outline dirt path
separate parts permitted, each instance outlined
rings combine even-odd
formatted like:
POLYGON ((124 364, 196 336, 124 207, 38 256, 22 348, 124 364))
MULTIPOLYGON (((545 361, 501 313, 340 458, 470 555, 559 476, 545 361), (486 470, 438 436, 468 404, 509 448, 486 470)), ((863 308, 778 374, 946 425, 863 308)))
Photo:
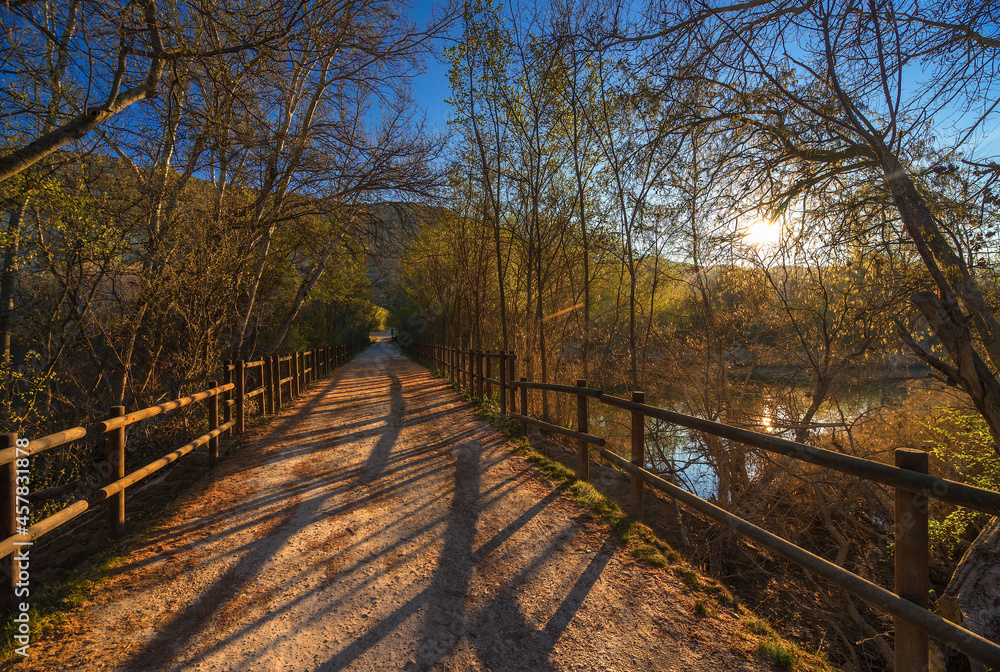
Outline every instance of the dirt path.
POLYGON ((18 670, 311 670, 483 670, 529 672, 552 670, 690 670, 771 669, 737 646, 732 618, 701 619, 694 615, 694 602, 667 573, 639 565, 557 493, 485 423, 440 382, 385 343, 376 344, 277 418, 263 435, 221 465, 210 485, 151 535, 148 545, 130 555, 118 574, 100 586, 60 632, 31 646, 31 656, 18 670))

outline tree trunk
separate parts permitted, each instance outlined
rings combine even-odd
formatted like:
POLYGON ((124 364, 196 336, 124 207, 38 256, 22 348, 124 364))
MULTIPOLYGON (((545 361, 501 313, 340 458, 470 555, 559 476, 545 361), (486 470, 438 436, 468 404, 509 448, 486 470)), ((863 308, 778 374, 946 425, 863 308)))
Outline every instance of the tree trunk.
MULTIPOLYGON (((995 451, 1000 455, 1000 384, 974 346, 971 331, 975 330, 990 360, 996 365, 1000 360, 1000 327, 963 259, 951 248, 909 175, 897 158, 883 147, 876 146, 894 201, 909 235, 939 290, 939 295, 929 292, 917 292, 911 299, 927 320, 932 331, 948 354, 951 364, 939 360, 923 350, 910 337, 907 344, 921 357, 969 395, 990 429, 995 451)), ((939 607, 965 627, 993 641, 1000 641, 1000 525, 995 518, 967 550, 939 602, 939 607)))
MULTIPOLYGON (((994 642, 1000 641, 1000 518, 994 517, 965 553, 954 573, 945 591, 937 603, 936 611, 942 616, 994 642)), ((981 664, 973 663, 973 672, 986 669, 981 664)))
POLYGON ((8 225, 8 234, 10 241, 4 253, 3 266, 0 272, 0 336, 4 363, 10 366, 12 362, 11 353, 14 302, 13 297, 14 286, 16 277, 15 268, 19 251, 20 224, 28 205, 27 198, 20 206, 11 213, 8 225))

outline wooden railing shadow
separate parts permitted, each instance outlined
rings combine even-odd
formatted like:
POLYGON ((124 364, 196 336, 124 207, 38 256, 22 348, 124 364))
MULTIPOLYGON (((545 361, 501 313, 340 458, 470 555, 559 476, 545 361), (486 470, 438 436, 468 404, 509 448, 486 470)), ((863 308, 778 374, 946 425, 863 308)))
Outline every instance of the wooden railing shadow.
POLYGON ((249 362, 237 361, 223 367, 222 383, 210 382, 208 388, 185 397, 131 412, 120 406, 112 407, 106 420, 89 427, 76 427, 35 439, 19 438, 16 433, 0 434, 0 534, 8 535, 0 541, 0 614, 11 614, 17 580, 22 568, 18 557, 27 562, 28 550, 35 542, 98 506, 107 505, 107 535, 111 540, 123 534, 126 519, 125 496, 127 489, 199 448, 207 447, 209 469, 214 468, 219 460, 220 443, 245 433, 249 402, 259 396, 258 416, 273 415, 281 408, 283 401, 291 401, 303 394, 308 386, 327 376, 363 350, 367 343, 356 342, 337 345, 249 362), (32 522, 28 497, 32 456, 75 442, 104 440, 110 467, 110 482, 86 498, 76 500, 44 519, 32 522), (207 409, 207 431, 167 454, 127 474, 125 468, 128 427, 200 402, 205 402, 207 409))
POLYGON ((526 436, 528 424, 577 440, 578 478, 589 482, 590 445, 598 446, 600 457, 631 476, 630 515, 642 521, 646 485, 662 492, 693 511, 732 530, 816 574, 895 618, 895 670, 927 670, 930 637, 988 666, 1000 668, 1000 644, 991 641, 928 610, 929 577, 928 498, 932 498, 993 515, 1000 515, 1000 493, 928 475, 928 457, 923 451, 896 449, 894 466, 839 453, 647 405, 642 392, 632 392, 632 399, 623 399, 590 387, 581 379, 574 386, 516 380, 514 352, 493 353, 415 341, 407 346, 410 355, 479 399, 494 398, 492 389, 495 385, 502 420, 519 424, 526 436), (735 441, 769 452, 893 487, 895 494, 895 586, 892 592, 722 509, 646 470, 645 438, 647 417, 735 441), (631 412, 631 453, 628 460, 605 448, 605 438, 589 434, 589 399, 631 412), (577 404, 576 431, 531 416, 528 406, 528 390, 576 396, 577 404), (495 363, 496 378, 491 377, 491 362, 495 363), (515 413, 519 396, 521 413, 515 413))

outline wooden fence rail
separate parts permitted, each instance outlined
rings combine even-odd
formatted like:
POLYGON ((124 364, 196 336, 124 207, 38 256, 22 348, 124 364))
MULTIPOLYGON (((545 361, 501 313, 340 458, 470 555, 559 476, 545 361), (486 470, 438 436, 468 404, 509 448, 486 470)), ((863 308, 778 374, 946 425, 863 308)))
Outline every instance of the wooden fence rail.
POLYGON ((332 372, 366 347, 367 343, 353 342, 249 362, 237 361, 223 366, 223 384, 209 382, 209 388, 191 395, 128 413, 120 406, 111 407, 108 418, 89 427, 76 427, 27 441, 19 441, 16 433, 0 434, 0 537, 0 571, 10 578, 7 584, 0 587, 0 614, 8 614, 12 605, 14 585, 20 569, 15 553, 18 548, 30 544, 103 502, 108 502, 108 537, 121 535, 125 525, 125 492, 127 488, 202 446, 208 446, 209 469, 216 467, 220 439, 241 435, 245 432, 248 402, 261 395, 258 416, 275 414, 282 406, 282 385, 290 384, 285 400, 290 401, 304 392, 307 386, 332 372), (102 436, 105 442, 110 468, 109 483, 88 498, 75 501, 48 517, 29 525, 25 483, 30 475, 29 457, 73 442, 102 436), (125 473, 126 434, 128 426, 203 401, 207 403, 208 431, 168 454, 129 473, 125 473), (285 362, 287 377, 280 378, 280 366, 285 362), (257 386, 248 390, 248 380, 257 386), (309 361, 308 369, 301 365, 309 361))
MULTIPOLYGON (((642 521, 645 485, 655 488, 702 515, 727 526, 747 538, 833 583, 895 618, 895 668, 898 672, 927 671, 929 636, 981 663, 1000 669, 1000 645, 955 624, 928 610, 928 501, 929 497, 993 515, 1000 515, 1000 493, 928 475, 926 452, 897 449, 895 466, 859 458, 647 405, 642 392, 633 392, 631 400, 609 395, 579 379, 576 386, 534 382, 514 377, 514 352, 482 353, 484 357, 498 359, 497 378, 488 381, 498 386, 502 419, 520 423, 525 434, 529 424, 578 440, 578 477, 589 482, 589 444, 604 445, 604 439, 589 433, 589 399, 631 412, 631 448, 629 460, 602 447, 599 455, 631 476, 630 515, 642 521), (895 574, 893 593, 750 523, 646 470, 645 429, 647 417, 731 440, 894 488, 896 521, 905 521, 895 525, 895 574), (571 430, 530 416, 527 392, 532 389, 574 395, 577 399, 577 430, 571 430), (520 413, 516 413, 515 392, 520 389, 520 413)), ((485 399, 482 385, 486 379, 481 368, 462 370, 463 357, 478 356, 475 351, 417 342, 409 346, 413 355, 480 399, 485 399)))

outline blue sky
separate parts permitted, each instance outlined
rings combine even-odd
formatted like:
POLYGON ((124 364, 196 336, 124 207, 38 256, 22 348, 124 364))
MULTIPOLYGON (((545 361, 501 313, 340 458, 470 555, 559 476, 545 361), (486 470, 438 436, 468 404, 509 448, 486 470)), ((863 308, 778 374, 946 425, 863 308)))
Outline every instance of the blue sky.
MULTIPOLYGON (((413 80, 413 95, 420 108, 426 112, 428 123, 431 129, 445 131, 451 108, 444 100, 451 94, 448 79, 448 66, 435 58, 429 57, 426 62, 426 72, 413 80)), ((411 17, 421 25, 425 24, 433 6, 440 4, 440 0, 416 0, 411 7, 411 17)), ((439 43, 437 51, 441 52, 446 44, 439 43)), ((455 33, 461 28, 456 26, 455 33)))

